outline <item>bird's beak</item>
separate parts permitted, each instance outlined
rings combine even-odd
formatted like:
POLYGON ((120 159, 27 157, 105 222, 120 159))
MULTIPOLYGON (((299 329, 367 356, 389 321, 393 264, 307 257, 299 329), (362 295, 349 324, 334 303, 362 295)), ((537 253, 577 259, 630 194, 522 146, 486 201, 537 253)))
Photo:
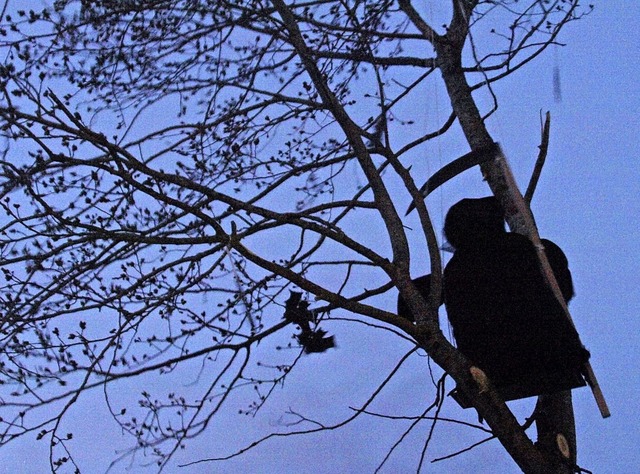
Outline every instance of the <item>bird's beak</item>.
POLYGON ((455 252, 455 248, 448 243, 449 242, 444 242, 440 249, 446 252, 453 253, 455 252))

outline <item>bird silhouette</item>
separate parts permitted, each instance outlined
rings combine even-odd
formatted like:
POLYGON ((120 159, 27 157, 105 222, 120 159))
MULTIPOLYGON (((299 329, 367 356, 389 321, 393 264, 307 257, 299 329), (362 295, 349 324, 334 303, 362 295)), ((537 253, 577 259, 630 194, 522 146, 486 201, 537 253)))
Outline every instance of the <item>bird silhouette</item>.
MULTIPOLYGON (((559 391, 585 385, 581 370, 590 355, 582 346, 577 332, 565 315, 562 307, 546 283, 539 266, 535 248, 527 237, 506 231, 504 225, 504 212, 496 199, 491 196, 477 199, 463 199, 450 208, 445 219, 444 234, 454 253, 444 271, 444 303, 458 349, 476 366, 486 372, 493 384, 506 400, 559 391)), ((546 254, 565 301, 569 301, 575 294, 566 256, 555 243, 542 238, 546 254)), ((422 295, 428 295, 430 278, 426 275, 413 281, 422 295)), ((414 320, 403 299, 398 298, 398 315, 414 320)))

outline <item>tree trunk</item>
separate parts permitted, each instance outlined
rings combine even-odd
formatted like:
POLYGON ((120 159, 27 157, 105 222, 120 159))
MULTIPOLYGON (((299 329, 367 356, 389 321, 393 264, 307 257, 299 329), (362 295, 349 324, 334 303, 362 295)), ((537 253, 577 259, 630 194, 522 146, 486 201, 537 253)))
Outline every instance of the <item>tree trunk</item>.
MULTIPOLYGON (((572 473, 576 460, 576 441, 571 392, 567 391, 551 395, 540 397, 536 408, 536 422, 538 433, 538 447, 548 464, 541 472, 572 473), (570 463, 557 462, 561 459, 558 445, 559 440, 565 453, 568 449, 570 463)), ((461 64, 461 44, 444 40, 435 42, 438 63, 455 113, 471 149, 476 149, 491 145, 494 142, 487 130, 474 101, 461 64)), ((491 189, 503 206, 508 224, 512 230, 539 241, 538 233, 531 214, 515 182, 504 156, 500 153, 494 160, 481 164, 481 170, 491 189)), ((518 463, 526 473, 531 469, 518 463)))

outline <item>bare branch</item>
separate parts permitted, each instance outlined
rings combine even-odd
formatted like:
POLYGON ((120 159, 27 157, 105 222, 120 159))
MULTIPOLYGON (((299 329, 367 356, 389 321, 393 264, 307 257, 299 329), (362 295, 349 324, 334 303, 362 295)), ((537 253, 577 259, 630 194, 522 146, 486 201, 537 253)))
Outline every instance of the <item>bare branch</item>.
POLYGON ((547 112, 544 124, 541 133, 541 143, 539 146, 539 153, 526 191, 524 197, 525 201, 530 205, 534 193, 547 155, 548 150, 550 127, 550 113, 547 112))

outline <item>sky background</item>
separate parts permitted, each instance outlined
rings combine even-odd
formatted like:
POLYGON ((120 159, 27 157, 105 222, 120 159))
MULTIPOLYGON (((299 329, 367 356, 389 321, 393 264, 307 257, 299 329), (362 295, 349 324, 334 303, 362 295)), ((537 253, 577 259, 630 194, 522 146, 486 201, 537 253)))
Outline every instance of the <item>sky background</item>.
MULTIPOLYGON (((598 2, 592 15, 567 27, 561 38, 568 46, 549 52, 494 86, 501 107, 488 121, 489 131, 502 146, 521 188, 525 188, 538 150, 541 111, 552 111, 551 143, 547 160, 532 206, 542 236, 560 244, 569 259, 577 294, 569 306, 613 415, 603 421, 589 389, 574 390, 579 465, 595 473, 640 473, 640 369, 640 304, 639 279, 640 227, 640 147, 640 92, 638 84, 640 57, 640 8, 636 2, 618 1, 598 2), (554 102, 552 76, 554 64, 560 67, 562 102, 554 102)), ((401 355, 411 350, 411 344, 381 331, 355 330, 345 323, 335 322, 326 328, 336 335, 339 347, 323 355, 304 357, 298 367, 255 420, 235 415, 233 404, 223 421, 187 445, 187 451, 179 453, 165 472, 204 473, 371 473, 408 426, 408 421, 386 421, 366 416, 346 428, 312 435, 271 440, 239 458, 223 463, 207 463, 178 468, 178 464, 227 453, 277 428, 288 409, 336 421, 364 402, 373 387, 387 375, 401 355)), ((430 460, 453 452, 486 437, 482 432, 441 423, 436 428, 423 473, 515 473, 520 471, 495 439, 452 460, 429 464, 430 460)), ((77 446, 92 447, 75 453, 84 472, 104 472, 117 452, 131 443, 107 416, 98 393, 99 402, 85 396, 70 414, 69 423, 88 428, 78 432, 77 446)), ((424 354, 412 357, 371 410, 381 413, 417 415, 433 397, 433 391, 424 354)), ((47 471, 45 444, 28 437, 0 451, 0 472, 38 473, 47 471)), ((464 197, 488 195, 488 188, 474 168, 430 197, 429 205, 440 207, 442 216, 451 204, 464 197)), ((425 423, 411 433, 380 471, 391 473, 414 472, 429 425, 425 423)), ((440 414, 476 422, 474 411, 463 411, 449 399, 440 414)), ((111 472, 155 472, 155 467, 142 468, 146 460, 139 456, 131 464, 118 464, 111 472)), ((511 404, 521 420, 533 410, 534 399, 511 404)), ((395 292, 387 293, 389 310, 395 306, 395 292)), ((445 162, 458 155, 445 152, 441 156, 445 162)), ((166 379, 150 379, 163 383, 172 383, 166 379)), ((266 343, 259 350, 272 350, 266 343)), ((131 389, 141 382, 131 381, 131 389)))

